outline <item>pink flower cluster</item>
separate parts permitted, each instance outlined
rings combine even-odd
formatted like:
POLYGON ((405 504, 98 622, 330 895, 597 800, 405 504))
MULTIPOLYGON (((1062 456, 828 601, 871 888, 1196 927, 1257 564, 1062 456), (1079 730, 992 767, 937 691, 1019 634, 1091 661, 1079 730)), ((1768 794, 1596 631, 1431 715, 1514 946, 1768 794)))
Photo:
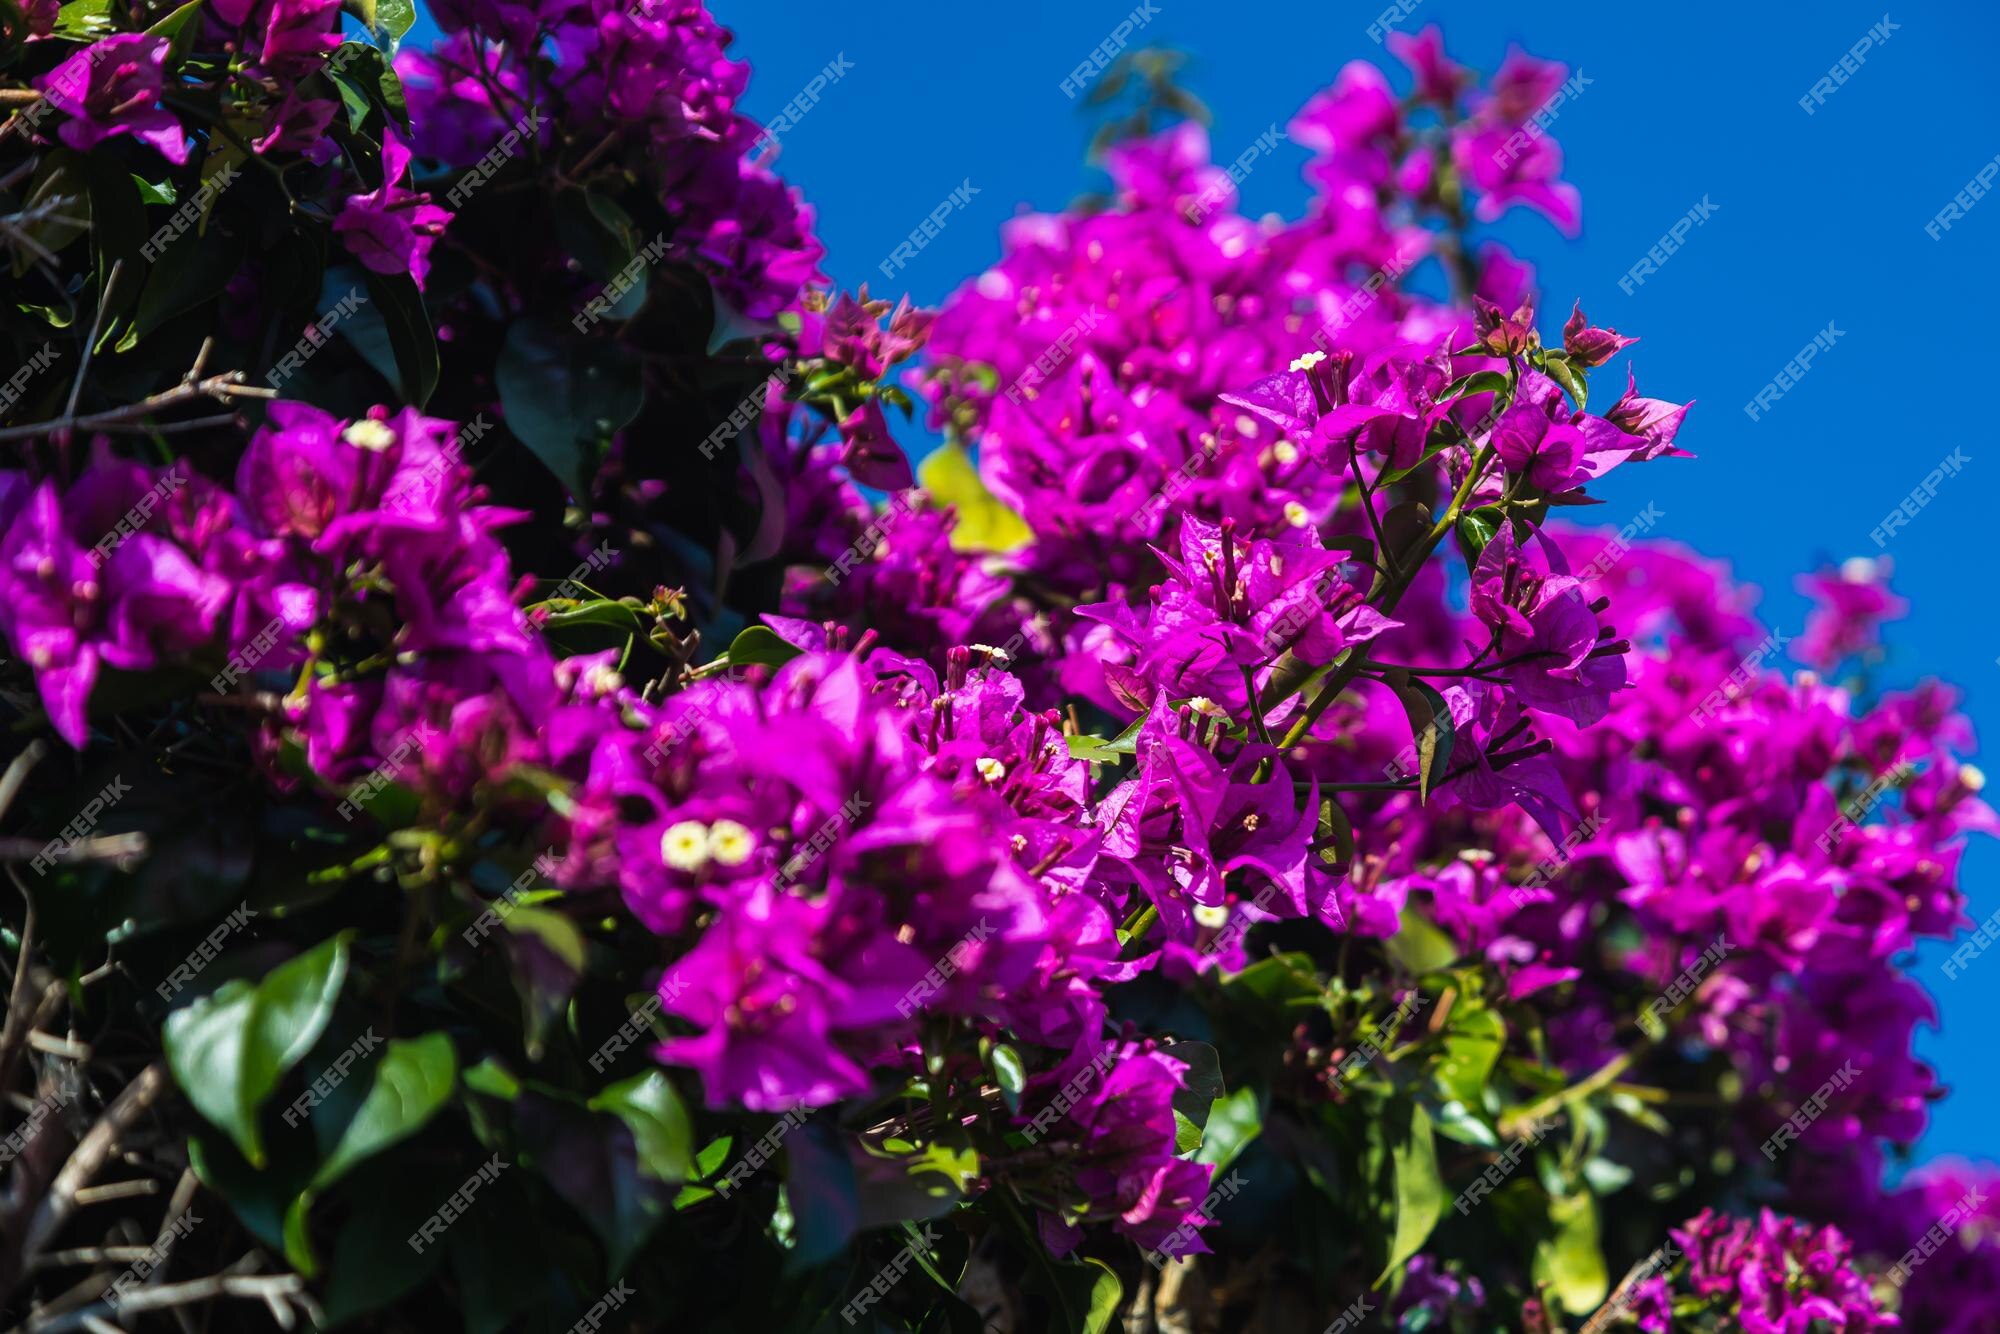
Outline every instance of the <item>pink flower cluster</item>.
MULTIPOLYGON (((797 316, 784 350, 821 382, 868 391, 818 417, 773 383, 744 476, 771 502, 763 553, 791 567, 759 652, 634 687, 612 653, 560 657, 532 621, 499 530, 516 519, 470 480, 452 425, 408 409, 348 418, 275 402, 228 485, 96 455, 77 481, 0 473, 0 631, 33 668, 56 730, 81 748, 102 669, 231 668, 289 679, 262 732, 275 777, 291 741, 329 802, 392 779, 434 824, 477 814, 548 848, 562 889, 617 897, 659 944, 666 1063, 695 1071, 710 1105, 787 1112, 927 1081, 982 1091, 994 1043, 1030 1049, 1006 1124, 1031 1147, 1010 1174, 1057 1252, 1101 1224, 1149 1248, 1198 1249, 1210 1169, 1175 1152, 1188 1063, 1114 1016, 1108 992, 1145 975, 1195 984, 1245 967, 1247 928, 1283 920, 1372 942, 1424 920, 1519 999, 1545 1001, 1552 1063, 1580 1076, 1638 1044, 1656 1062, 1725 1060, 1747 1090, 1735 1147, 1802 1211, 1825 1217, 1878 1195, 1882 1145, 1914 1142, 1936 1083, 1910 1047, 1930 1002, 1903 969, 1910 948, 1965 924, 1956 870, 1967 834, 1998 832, 1953 695, 1936 685, 1874 698, 1833 681, 1898 606, 1872 566, 1818 577, 1824 604, 1796 647, 1815 672, 1783 673, 1743 590, 1680 548, 1547 522, 1615 468, 1678 456, 1688 404, 1586 388, 1633 340, 1573 312, 1544 346, 1529 271, 1497 245, 1471 250, 1464 224, 1524 204, 1573 229, 1579 206, 1541 119, 1568 71, 1516 52, 1480 91, 1430 32, 1395 42, 1417 85, 1400 99, 1372 66, 1351 65, 1292 122, 1316 196, 1297 222, 1243 218, 1191 124, 1112 151, 1113 209, 1015 219, 1002 258, 935 315, 860 299, 798 301, 820 258, 806 209, 748 154, 758 130, 734 108, 747 74, 699 4, 441 4, 445 43, 408 56, 415 150, 389 139, 375 189, 350 195, 333 228, 370 267, 421 274, 445 212, 403 184, 416 151, 465 168, 532 105, 577 131, 641 146, 675 226, 672 247, 750 317, 797 316), (932 411, 977 447, 978 492, 953 507, 918 494, 888 427, 889 373, 919 353, 932 411), (1459 288, 1449 305, 1410 294, 1402 278, 1435 259, 1459 288), (969 541, 975 506, 1019 525, 1019 542, 969 541), (858 487, 894 493, 879 514, 858 487)), ((1752 1331, 1888 1327, 1838 1232, 1768 1215, 1736 1222, 1703 1213, 1683 1229, 1687 1291, 1752 1331)), ((158 136, 144 48, 69 107, 64 133, 158 136)), ((288 17, 261 49, 274 78, 308 67, 321 30, 288 17)), ((1933 1271, 1974 1274, 1992 1310, 1991 1250, 1963 1244, 1933 1271)), ((1666 1279, 1636 1306, 1642 1327, 1666 1329, 1666 1279)), ((1921 1215, 1940 1188, 1919 1182, 1896 1207, 1921 1215)), ((1461 1290, 1423 1267, 1447 1306, 1461 1290)))

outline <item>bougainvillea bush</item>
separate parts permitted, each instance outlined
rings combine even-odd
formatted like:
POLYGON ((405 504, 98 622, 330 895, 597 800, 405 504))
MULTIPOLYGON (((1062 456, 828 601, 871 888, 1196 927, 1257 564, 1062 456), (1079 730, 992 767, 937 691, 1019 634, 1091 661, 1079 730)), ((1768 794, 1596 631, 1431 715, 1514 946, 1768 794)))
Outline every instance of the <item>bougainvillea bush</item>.
POLYGON ((1159 102, 1105 135, 1106 196, 1006 225, 997 262, 934 312, 827 282, 810 211, 777 173, 772 136, 736 109, 749 73, 698 2, 438 0, 439 42, 396 50, 413 14, 390 0, 0 0, 0 552, 8 1005, 0 1039, 0 1303, 25 1329, 352 1327, 405 1330, 1850 1331, 2000 1330, 2000 1212, 1990 1168, 1946 1161, 1889 1183, 1942 1087, 1911 1046, 1932 1005, 1906 971, 1914 946, 1969 929, 1956 867, 1967 839, 1997 830, 1951 688, 1880 689, 1881 627, 1904 607, 1865 560, 1808 576, 1820 610, 1788 644, 1723 567, 1660 537, 1655 511, 1594 522, 1595 487, 1613 468, 1699 468, 1700 415, 1634 370, 1633 345, 1477 229, 1520 207, 1573 234, 1582 204, 1538 115, 1569 72, 1516 49, 1482 81, 1430 31, 1388 38, 1401 69, 1349 64, 1291 120, 1311 200, 1296 219, 1246 218, 1167 59, 1141 53, 1104 82, 1159 102), (918 416, 947 438, 912 470, 918 416))

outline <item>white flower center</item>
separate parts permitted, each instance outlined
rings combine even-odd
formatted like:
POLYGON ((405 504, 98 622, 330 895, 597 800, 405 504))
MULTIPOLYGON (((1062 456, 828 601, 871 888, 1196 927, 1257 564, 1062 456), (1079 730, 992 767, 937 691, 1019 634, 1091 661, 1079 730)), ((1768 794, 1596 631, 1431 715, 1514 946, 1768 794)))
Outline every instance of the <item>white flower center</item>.
POLYGON ((733 867, 741 865, 750 857, 755 845, 754 838, 746 827, 733 820, 721 818, 708 827, 706 849, 709 857, 722 865, 733 867))
POLYGON ((675 869, 688 872, 698 871, 709 859, 709 830, 701 822, 689 820, 676 823, 665 831, 661 840, 661 854, 667 865, 675 869))

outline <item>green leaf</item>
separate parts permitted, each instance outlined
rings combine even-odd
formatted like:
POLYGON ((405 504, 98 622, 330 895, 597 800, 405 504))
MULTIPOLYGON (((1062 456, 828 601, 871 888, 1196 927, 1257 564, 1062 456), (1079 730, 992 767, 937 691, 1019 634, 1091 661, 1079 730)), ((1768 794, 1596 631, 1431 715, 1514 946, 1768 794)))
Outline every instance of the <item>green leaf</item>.
POLYGON ((1072 735, 1064 738, 1070 758, 1087 761, 1094 764, 1119 764, 1124 753, 1115 749, 1102 738, 1088 735, 1072 735))
POLYGON ((631 353, 608 341, 574 339, 539 321, 523 318, 510 326, 494 372, 508 428, 579 498, 588 498, 591 482, 613 435, 636 417, 643 403, 643 386, 631 353))
POLYGON ((53 30, 53 36, 90 41, 109 34, 117 25, 111 0, 71 0, 60 7, 53 30))
MULTIPOLYGON (((558 240, 566 254, 574 259, 581 273, 601 285, 607 283, 633 260, 641 244, 636 224, 614 200, 597 192, 568 190, 557 196, 554 212, 558 240)), ((623 319, 636 314, 646 297, 647 283, 636 283, 606 311, 606 318, 623 319)))
POLYGON ((1376 1287, 1400 1270, 1404 1263, 1422 1247, 1441 1216, 1446 1200, 1445 1189, 1438 1169, 1432 1124, 1429 1114, 1421 1105, 1399 1099, 1385 1112, 1383 1132, 1388 1136, 1395 1203, 1395 1229, 1387 1264, 1376 1282, 1376 1287))
POLYGON ((292 1205, 304 1189, 313 1167, 309 1140, 303 1136, 284 1136, 273 1147, 272 1161, 263 1171, 252 1168, 226 1137, 192 1126, 186 1140, 189 1162, 205 1186, 228 1202, 233 1213, 250 1234, 276 1251, 284 1250, 286 1217, 292 1205))
POLYGON ((1454 446, 1456 442, 1447 440, 1430 440, 1418 459, 1406 467, 1386 470, 1379 474, 1374 484, 1377 488, 1398 482, 1423 468, 1446 449, 1454 446))
POLYGON ((1203 1145, 1203 1128, 1177 1109, 1173 1112, 1176 1124, 1176 1155, 1185 1156, 1194 1153, 1203 1145))
POLYGON ((327 1100, 313 1110, 312 1125, 323 1156, 310 1184, 314 1193, 325 1190, 359 1162, 411 1136, 421 1129, 448 1099, 456 1083, 456 1056, 449 1036, 439 1031, 411 1039, 391 1039, 366 1080, 365 1090, 348 1091, 360 1078, 341 1083, 327 1100))
POLYGON ((1404 912, 1399 931, 1386 944, 1387 952, 1413 976, 1419 976, 1448 967, 1459 957, 1457 946, 1421 912, 1412 908, 1404 912))
POLYGON ((1497 370, 1481 370, 1458 378, 1450 383, 1439 397, 1438 402, 1445 403, 1476 394, 1490 392, 1499 393, 1506 388, 1507 378, 1505 373, 1497 370))
POLYGON ((1195 1161, 1213 1165, 1218 1176, 1224 1172, 1261 1132, 1263 1127, 1261 1103, 1254 1088, 1245 1086, 1215 1101, 1203 1130, 1203 1140, 1195 1161))
POLYGON ((1444 1050, 1435 1072, 1436 1081, 1446 1097, 1456 1100, 1471 1109, 1483 1108, 1486 1083, 1505 1045, 1506 1027, 1502 1018, 1482 1001, 1461 996, 1450 1015, 1443 1046, 1444 1050))
MULTIPOLYGON (((369 96, 367 87, 361 80, 346 71, 342 61, 330 60, 324 71, 334 86, 342 102, 350 129, 359 131, 375 108, 373 99, 369 96)), ((358 46, 358 43, 347 43, 336 50, 336 56, 347 46, 358 46)))
POLYGON ((1160 1054, 1184 1063, 1183 1086, 1174 1092, 1173 1103, 1176 1111, 1184 1115, 1198 1127, 1205 1124, 1212 1103, 1226 1092, 1218 1050, 1208 1042, 1190 1041, 1164 1045, 1159 1050, 1160 1054))
POLYGON ((854 1174, 858 1204, 857 1227, 866 1230, 912 1220, 934 1219, 951 1211, 963 1198, 968 1182, 978 1177, 978 1156, 969 1147, 961 1155, 935 1143, 919 1154, 906 1150, 884 1153, 850 1142, 850 1160, 854 1174))
POLYGON ((613 1273, 620 1271, 672 1208, 673 1191, 643 1167, 635 1133, 619 1114, 592 1111, 569 1101, 526 1091, 514 1104, 514 1124, 525 1155, 558 1195, 579 1213, 606 1247, 613 1273))
POLYGON ((1574 401, 1579 412, 1585 408, 1587 401, 1587 377, 1585 371, 1563 355, 1553 353, 1545 359, 1544 370, 1563 387, 1574 401))
POLYGON ((696 1168, 700 1179, 706 1179, 714 1175, 728 1159, 733 1145, 733 1136, 724 1135, 713 1140, 702 1148, 696 1156, 696 1168))
POLYGON ((1456 535, 1469 567, 1475 563, 1487 544, 1497 532, 1499 525, 1504 519, 1504 512, 1496 506, 1485 506, 1461 514, 1456 527, 1456 535))
POLYGON ((993 1046, 990 1061, 1004 1100, 1010 1112, 1019 1113, 1021 1095, 1027 1079, 1025 1067, 1019 1054, 1012 1046, 1003 1043, 993 1046))
MULTIPOLYGON (((406 94, 399 78, 381 50, 360 42, 347 42, 336 48, 323 71, 335 85, 346 109, 349 129, 360 130, 372 112, 377 112, 406 132, 409 128, 406 94)), ((388 11, 389 5, 377 5, 377 19, 388 11)))
POLYGON ((662 1182, 678 1183, 688 1179, 694 1170, 692 1125, 685 1107, 664 1073, 654 1070, 607 1087, 589 1101, 591 1109, 616 1114, 632 1131, 641 1169, 662 1182))
POLYGON ((1420 800, 1427 800, 1428 793, 1447 772, 1455 737, 1454 721, 1449 705, 1435 688, 1419 680, 1391 686, 1410 720, 1417 756, 1420 800))
POLYGON ((811 1118, 796 1125, 785 1140, 786 1160, 785 1186, 794 1219, 794 1256, 800 1264, 812 1265, 827 1261, 846 1247, 860 1225, 860 1203, 855 1169, 837 1130, 823 1117, 811 1118))
POLYGON ((122 314, 136 303, 141 286, 141 248, 147 238, 145 209, 134 177, 110 157, 93 153, 79 159, 89 195, 91 230, 97 266, 99 300, 105 302, 105 313, 96 349, 100 352, 118 342, 122 314), (119 260, 125 261, 115 293, 110 290, 110 272, 119 260))
POLYGON ((987 488, 968 452, 950 441, 923 459, 917 471, 919 485, 940 505, 954 506, 957 515, 950 537, 951 549, 1004 554, 1019 550, 1033 541, 1033 533, 1025 521, 987 488))
MULTIPOLYGON (((637 611, 629 605, 616 599, 601 598, 584 602, 575 607, 564 610, 548 612, 541 624, 545 630, 562 629, 582 625, 602 625, 629 632, 643 629, 643 623, 637 611)), ((546 606, 545 602, 534 606, 546 606)))
POLYGON ((412 0, 377 0, 374 26, 388 39, 387 46, 392 53, 414 24, 418 15, 412 0))
POLYGON ((134 173, 132 178, 138 188, 142 201, 148 204, 171 206, 176 202, 175 188, 171 179, 166 179, 156 184, 134 173))
POLYGON ((1029 1269, 1023 1280, 1023 1288, 1046 1299, 1052 1309, 1051 1334, 1101 1334, 1111 1327, 1124 1293, 1117 1275, 1102 1261, 1088 1257, 1080 1263, 1062 1263, 1049 1260, 1044 1252, 1036 1256, 1041 1263, 1029 1269))
POLYGON ((229 1134, 251 1165, 261 1167, 266 1159, 257 1115, 282 1076, 304 1056, 324 1030, 347 972, 350 932, 344 932, 280 966, 255 985, 240 978, 168 1016, 164 1034, 165 1052, 177 1082, 203 1117, 229 1134))
POLYGON ((1281 1005, 1291 1001, 1309 998, 1317 1002, 1324 992, 1315 974, 1311 956, 1295 952, 1273 956, 1255 962, 1227 979, 1223 986, 1232 996, 1281 1005))
POLYGON ((1321 796, 1313 846, 1313 850, 1323 865, 1343 874, 1357 854, 1351 821, 1335 795, 1321 796))
POLYGON ((376 0, 342 0, 341 8, 346 13, 354 17, 366 28, 373 32, 376 27, 376 0))
POLYGON ((130 330, 121 339, 117 350, 124 352, 171 319, 220 295, 242 264, 234 245, 214 241, 204 244, 200 237, 185 235, 171 244, 161 263, 156 263, 146 280, 130 330))
POLYGON ((324 1284, 325 1326, 330 1329, 352 1318, 385 1307, 429 1276, 443 1260, 448 1248, 440 1246, 414 1250, 407 1241, 457 1184, 439 1180, 436 1169, 414 1173, 409 1165, 395 1164, 392 1170, 370 1172, 365 1191, 358 1191, 356 1211, 340 1228, 324 1284))
POLYGON ((170 72, 186 59, 201 31, 202 25, 196 18, 204 8, 205 0, 188 0, 188 2, 169 12, 146 29, 148 35, 167 37, 171 42, 165 66, 170 72))
POLYGON ((755 664, 776 668, 801 655, 801 650, 784 640, 766 625, 750 625, 739 633, 731 643, 730 648, 718 659, 733 667, 755 664))
POLYGON ((429 316, 413 278, 406 274, 383 275, 368 270, 365 277, 371 303, 383 318, 399 372, 401 394, 409 407, 424 408, 437 384, 439 375, 439 357, 429 316))
POLYGON ((520 1081, 490 1056, 463 1072, 461 1081, 466 1088, 486 1096, 510 1102, 518 1097, 522 1087, 520 1081))
POLYGON ((1546 1284, 1556 1295, 1569 1315, 1581 1315, 1594 1309, 1608 1294, 1608 1273, 1599 1240, 1599 1223, 1595 1197, 1587 1193, 1550 1199, 1548 1217, 1552 1233, 1536 1246, 1532 1272, 1538 1284, 1546 1284))
POLYGON ((1486 1149, 1498 1150, 1501 1143, 1492 1129, 1463 1104, 1457 1101, 1447 1101, 1437 1109, 1434 1120, 1435 1128, 1439 1134, 1456 1142, 1486 1149))

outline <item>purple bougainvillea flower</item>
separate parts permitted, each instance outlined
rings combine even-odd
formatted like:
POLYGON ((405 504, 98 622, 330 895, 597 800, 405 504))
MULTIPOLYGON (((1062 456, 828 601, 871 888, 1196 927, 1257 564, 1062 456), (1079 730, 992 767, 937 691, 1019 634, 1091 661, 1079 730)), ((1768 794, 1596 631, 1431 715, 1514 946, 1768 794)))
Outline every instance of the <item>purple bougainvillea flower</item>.
POLYGON ((408 273, 421 289, 427 274, 429 252, 453 215, 447 210, 430 202, 430 195, 405 189, 397 184, 408 172, 412 153, 393 130, 385 131, 381 159, 384 183, 373 191, 348 196, 332 227, 352 254, 371 270, 384 274, 408 273))
POLYGON ((1531 485, 1550 492, 1566 491, 1576 484, 1586 445, 1584 434, 1571 425, 1551 421, 1548 415, 1533 404, 1517 404, 1504 413, 1493 429, 1491 439, 1502 462, 1509 472, 1524 474, 1531 485))
POLYGON ((1620 336, 1615 330, 1599 328, 1589 325, 1578 300, 1574 305, 1572 314, 1563 329, 1565 351, 1573 362, 1588 367, 1600 365, 1625 347, 1640 341, 1636 338, 1620 336))
POLYGON ((842 445, 840 459, 858 484, 880 490, 900 491, 913 485, 915 479, 907 456, 889 433, 887 423, 879 400, 871 398, 858 406, 839 423, 842 445))
POLYGON ((113 136, 130 135, 152 146, 170 161, 179 164, 187 161, 187 136, 176 116, 160 106, 164 66, 171 45, 166 38, 141 34, 122 34, 102 39, 61 64, 35 83, 50 104, 68 117, 56 132, 65 145, 84 151, 113 136))
POLYGON ((1454 104, 1459 91, 1467 80, 1467 70, 1446 56, 1441 28, 1434 23, 1413 35, 1391 30, 1386 36, 1386 46, 1417 77, 1417 95, 1445 107, 1454 104))
POLYGON ((259 67, 284 82, 296 81, 320 68, 328 51, 339 44, 338 21, 341 0, 272 0, 263 41, 256 59, 259 67))

